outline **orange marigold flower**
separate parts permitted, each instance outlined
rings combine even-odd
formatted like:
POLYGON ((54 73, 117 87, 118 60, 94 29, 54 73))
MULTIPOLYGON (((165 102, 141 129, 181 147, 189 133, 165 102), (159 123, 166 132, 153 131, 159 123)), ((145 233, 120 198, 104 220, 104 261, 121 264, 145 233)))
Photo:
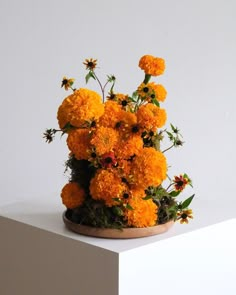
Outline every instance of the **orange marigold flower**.
POLYGON ((107 100, 104 105, 105 107, 103 115, 100 117, 99 121, 99 125, 101 126, 115 128, 116 124, 120 121, 122 116, 122 112, 123 112, 120 105, 115 101, 111 100, 107 100))
POLYGON ((120 138, 119 141, 125 141, 127 140, 135 134, 137 135, 141 135, 141 131, 137 124, 137 117, 135 113, 132 113, 128 111, 123 110, 121 113, 121 117, 119 121, 116 124, 115 128, 119 133, 120 138))
POLYGON ((95 146, 96 152, 98 155, 102 155, 109 152, 113 150, 118 141, 118 131, 115 130, 111 128, 107 127, 99 126, 94 133, 91 138, 91 144, 95 146))
POLYGON ((152 56, 150 55, 145 55, 140 59, 139 63, 139 67, 143 70, 144 70, 145 74, 153 76, 157 76, 163 74, 163 73, 165 69, 165 60, 161 58, 152 56))
POLYGON ((132 188, 131 190, 130 188, 129 194, 130 192, 130 197, 133 198, 139 198, 141 199, 145 197, 146 196, 145 192, 143 188, 132 188))
POLYGON ((69 123, 76 127, 81 127, 89 121, 93 121, 98 119, 102 115, 104 111, 104 106, 102 103, 101 96, 97 92, 87 89, 81 88, 78 90, 74 91, 74 93, 64 99, 58 110, 57 116, 60 128, 63 129, 66 124, 69 123))
POLYGON ((61 192, 62 203, 68 208, 71 209, 78 207, 82 205, 85 199, 85 191, 75 182, 69 182, 71 183, 67 183, 63 188, 61 192))
POLYGON ((70 151, 75 155, 76 159, 81 160, 83 159, 86 160, 89 158, 90 154, 89 155, 90 143, 90 133, 88 129, 75 129, 70 132, 67 139, 67 144, 70 151))
POLYGON ((139 187, 144 189, 150 186, 159 186, 163 181, 166 177, 167 169, 167 163, 164 154, 158 151, 151 147, 145 147, 140 154, 133 159, 131 166, 132 183, 133 187, 139 187))
POLYGON ((162 109, 151 103, 149 103, 144 105, 143 105, 138 109, 137 114, 138 123, 141 127, 142 128, 146 130, 154 130, 157 128, 161 128, 165 123, 167 118, 166 111, 163 109, 162 109))
POLYGON ((127 160, 122 159, 118 159, 117 164, 118 162, 117 169, 118 173, 121 178, 123 178, 123 182, 126 183, 127 183, 130 176, 131 166, 131 162, 127 160))
POLYGON ((124 111, 120 114, 122 114, 122 122, 127 126, 131 126, 136 124, 137 123, 137 119, 136 114, 128 111, 124 111))
POLYGON ((62 102, 58 109, 57 116, 59 126, 62 130, 66 125, 68 122, 69 124, 70 117, 69 115, 72 109, 73 105, 71 102, 70 98, 74 95, 73 94, 69 96, 62 102))
POLYGON ((154 91, 155 95, 155 97, 158 101, 163 102, 165 101, 167 94, 167 92, 163 85, 154 83, 155 82, 151 82, 150 85, 154 91))
POLYGON ((185 210, 184 210, 180 212, 177 213, 177 220, 179 220, 181 224, 185 223, 188 224, 189 220, 188 220, 189 218, 193 219, 193 213, 191 209, 187 209, 185 210))
POLYGON ((116 205, 117 205, 117 201, 114 200, 114 198, 122 198, 123 194, 126 189, 126 185, 125 184, 118 175, 116 170, 109 169, 107 170, 102 169, 98 170, 94 178, 91 180, 90 185, 90 193, 93 199, 97 200, 101 200, 104 201, 106 206, 110 207, 116 205))
POLYGON ((117 158, 122 159, 128 159, 132 156, 135 155, 139 155, 143 147, 143 142, 142 138, 138 135, 134 134, 132 134, 126 139, 121 139, 118 143, 116 149, 116 154, 117 158))
POLYGON ((148 227, 156 225, 157 219, 157 211, 158 207, 157 206, 151 199, 147 200, 143 200, 143 199, 139 197, 135 197, 130 199, 129 204, 133 209, 134 210, 128 210, 130 209, 125 210, 125 217, 127 221, 128 226, 141 228, 142 227, 148 227))

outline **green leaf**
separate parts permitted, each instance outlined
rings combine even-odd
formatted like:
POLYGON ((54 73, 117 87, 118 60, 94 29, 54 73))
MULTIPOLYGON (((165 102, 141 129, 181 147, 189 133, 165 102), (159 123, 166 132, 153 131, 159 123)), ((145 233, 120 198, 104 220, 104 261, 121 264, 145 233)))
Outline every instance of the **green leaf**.
POLYGON ((111 198, 115 201, 121 203, 121 200, 118 198, 111 198))
POLYGON ((182 191, 172 191, 168 194, 173 197, 177 197, 181 192, 182 191))
POLYGON ((92 78, 95 80, 96 79, 92 71, 89 71, 85 78, 86 82, 86 85, 91 77, 92 78))
POLYGON ((138 96, 137 90, 136 92, 135 90, 132 94, 133 99, 134 98, 137 98, 138 96))
POLYGON ((62 131, 63 131, 61 136, 62 136, 66 133, 71 130, 76 129, 76 127, 74 127, 74 126, 69 123, 71 122, 67 122, 63 128, 62 127, 62 131))
POLYGON ((156 98, 153 98, 152 101, 153 104, 159 107, 160 107, 160 105, 156 98))
POLYGON ((188 207, 192 201, 192 199, 193 199, 195 195, 192 195, 192 196, 188 198, 181 204, 181 208, 184 209, 188 207))
POLYGON ((192 188, 193 187, 192 182, 192 181, 186 173, 184 173, 183 177, 188 179, 189 183, 188 181, 188 186, 189 184, 192 188))
POLYGON ((129 210, 134 210, 132 206, 130 204, 126 204, 126 208, 129 210))
POLYGON ((159 151, 160 151, 160 139, 157 137, 155 137, 155 139, 153 141, 154 148, 159 151))
POLYGON ((174 133, 178 133, 179 132, 178 128, 173 126, 174 125, 170 123, 171 128, 174 133))
POLYGON ((169 212, 177 212, 177 207, 175 203, 174 205, 169 208, 168 209, 169 212))
POLYGON ((167 133, 170 140, 172 141, 174 138, 173 134, 171 132, 167 131, 165 132, 167 133))
POLYGON ((149 195, 143 198, 141 199, 145 200, 148 200, 152 198, 153 197, 149 195))
POLYGON ((112 210, 114 213, 115 214, 118 216, 123 216, 123 212, 121 208, 116 206, 117 207, 113 207, 112 210))

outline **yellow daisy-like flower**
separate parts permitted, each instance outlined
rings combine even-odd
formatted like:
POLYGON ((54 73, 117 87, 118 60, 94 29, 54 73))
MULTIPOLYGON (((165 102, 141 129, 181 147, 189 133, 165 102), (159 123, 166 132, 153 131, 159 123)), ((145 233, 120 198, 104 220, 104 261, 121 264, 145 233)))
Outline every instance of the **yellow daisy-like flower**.
POLYGON ((139 155, 143 148, 143 142, 142 138, 139 135, 133 134, 126 139, 121 139, 117 145, 115 152, 118 159, 128 159, 134 155, 139 155))
POLYGON ((139 197, 135 197, 130 199, 129 204, 133 209, 134 210, 128 210, 130 209, 125 210, 125 217, 127 221, 128 226, 132 227, 136 227, 140 228, 144 227, 148 227, 156 225, 157 219, 157 211, 158 207, 157 206, 151 199, 147 200, 143 200, 143 199, 139 197))
POLYGON ((115 128, 118 121, 119 122, 121 120, 123 111, 116 101, 111 100, 107 100, 104 105, 105 107, 103 115, 100 117, 99 121, 99 125, 101 126, 115 128))
POLYGON ((68 78, 64 76, 61 83, 61 87, 64 87, 66 91, 67 90, 70 88, 72 88, 72 86, 75 80, 74 78, 68 78))
POLYGON ((101 170, 98 170, 94 178, 91 180, 90 185, 90 193, 93 199, 98 200, 100 200, 104 201, 106 206, 110 207, 116 205, 117 205, 117 201, 114 200, 114 198, 122 198, 123 194, 124 193, 126 189, 126 185, 125 184, 118 175, 116 170, 109 169, 107 170, 99 169, 101 170))
POLYGON ((181 224, 186 223, 187 225, 189 221, 188 220, 189 218, 193 219, 193 213, 191 209, 187 209, 185 210, 184 210, 180 212, 177 213, 177 220, 179 220, 181 224))
POLYGON ((85 59, 85 62, 82 63, 86 66, 87 71, 88 70, 94 70, 96 68, 97 64, 97 59, 89 58, 91 59, 85 59))
POLYGON ((163 109, 162 109, 151 103, 149 103, 144 105, 143 105, 138 109, 137 114, 138 123, 140 126, 142 128, 146 130, 154 130, 157 128, 161 128, 165 123, 167 118, 166 111, 163 109))
POLYGON ((90 133, 88 129, 75 129, 70 132, 67 139, 67 144, 69 149, 74 155, 76 159, 81 160, 83 159, 86 160, 90 157, 90 146, 91 148, 90 141, 90 133))
POLYGON ((139 63, 139 67, 143 70, 144 70, 145 74, 153 76, 157 76, 163 74, 165 69, 165 60, 161 58, 152 56, 150 55, 145 55, 140 59, 139 63))
POLYGON ((147 96, 149 97, 152 93, 152 87, 150 87, 150 83, 144 84, 146 83, 141 83, 138 88, 137 91, 138 95, 140 95, 142 97, 147 97, 147 96))
POLYGON ((129 100, 129 96, 124 94, 118 93, 116 94, 115 95, 115 99, 119 105, 120 105, 124 108, 126 109, 127 107, 131 105, 131 101, 129 100))
POLYGON ((59 125, 62 130, 66 124, 69 123, 73 126, 78 127, 82 127, 86 122, 96 120, 101 117, 104 111, 104 106, 102 103, 101 96, 97 92, 87 89, 81 88, 81 89, 74 91, 74 93, 64 99, 58 110, 57 116, 59 125))
POLYGON ((69 182, 71 183, 67 183, 63 188, 61 194, 62 202, 67 208, 72 209, 78 207, 82 205, 85 199, 85 191, 75 182, 69 182))
POLYGON ((117 131, 114 129, 107 127, 99 126, 94 133, 91 138, 91 144, 95 146, 96 152, 98 155, 102 155, 111 151, 113 151, 114 148, 118 141, 118 131, 117 131))
POLYGON ((160 102, 164 102, 166 98, 167 94, 167 92, 163 85, 154 83, 155 82, 151 82, 150 85, 152 88, 155 94, 155 98, 160 102))
POLYGON ((139 187, 145 189, 150 186, 159 186, 163 181, 166 177, 167 169, 167 163, 164 154, 158 151, 151 147, 145 147, 140 154, 133 159, 130 173, 132 176, 132 183, 133 187, 139 187))

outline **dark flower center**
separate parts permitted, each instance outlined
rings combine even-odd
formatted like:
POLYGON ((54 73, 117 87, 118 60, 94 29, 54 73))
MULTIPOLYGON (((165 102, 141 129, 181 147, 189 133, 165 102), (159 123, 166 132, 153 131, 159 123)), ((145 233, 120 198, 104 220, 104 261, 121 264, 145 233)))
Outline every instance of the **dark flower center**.
POLYGON ((150 131, 149 134, 151 137, 155 134, 154 133, 153 131, 150 131))
POLYGON ((133 133, 137 133, 139 130, 139 129, 138 125, 134 125, 131 130, 133 133))
POLYGON ((115 128, 120 128, 121 126, 121 122, 117 122, 115 126, 115 128))
POLYGON ((151 97, 153 100, 155 98, 155 94, 152 94, 151 97))
POLYGON ((92 158, 96 158, 96 153, 94 152, 92 152, 91 155, 92 158))
POLYGON ((123 196, 124 199, 128 199, 129 198, 129 194, 128 193, 124 193, 123 196))
POLYGON ((149 88, 148 87, 144 87, 143 90, 143 92, 147 93, 149 90, 149 88))
POLYGON ((182 219, 185 219, 189 216, 185 213, 182 213, 181 216, 182 219))
POLYGON ((95 127, 96 125, 96 121, 92 121, 91 126, 91 127, 95 127))
POLYGON ((95 66, 94 65, 94 63, 90 61, 89 63, 88 61, 88 66, 91 67, 95 66))
POLYGON ((113 161, 111 157, 106 157, 105 159, 105 163, 110 164, 108 163, 112 163, 112 161, 113 161))
POLYGON ((124 177, 121 178, 122 182, 127 183, 128 183, 127 179, 124 177))
POLYGON ((121 104, 123 105, 121 106, 127 106, 128 102, 125 100, 123 100, 121 104))
POLYGON ((182 180, 180 180, 176 182, 177 185, 181 187, 185 184, 184 183, 182 180))

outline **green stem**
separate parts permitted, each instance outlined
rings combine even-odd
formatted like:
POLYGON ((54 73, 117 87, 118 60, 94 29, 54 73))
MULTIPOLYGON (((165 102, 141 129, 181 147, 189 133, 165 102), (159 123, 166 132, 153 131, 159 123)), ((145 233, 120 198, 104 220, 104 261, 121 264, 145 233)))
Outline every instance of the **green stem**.
POLYGON ((166 189, 167 192, 169 188, 173 185, 175 184, 173 183, 169 184, 169 185, 166 189))
POLYGON ((173 147, 174 147, 174 144, 172 145, 166 149, 161 152, 164 153, 169 150, 173 147))
POLYGON ((94 71, 93 70, 93 74, 99 84, 100 87, 102 92, 102 100, 104 103, 104 89, 100 81, 94 71))
POLYGON ((151 75, 147 74, 145 74, 145 77, 143 83, 146 84, 150 81, 151 77, 151 75))
POLYGON ((70 88, 73 92, 76 90, 76 88, 73 88, 71 85, 70 88))

